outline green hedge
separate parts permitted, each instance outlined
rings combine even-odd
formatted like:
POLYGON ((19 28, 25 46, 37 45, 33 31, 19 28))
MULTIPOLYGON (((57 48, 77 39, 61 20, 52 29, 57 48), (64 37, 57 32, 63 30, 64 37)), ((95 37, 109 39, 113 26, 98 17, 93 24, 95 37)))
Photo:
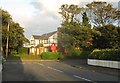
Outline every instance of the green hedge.
POLYGON ((68 58, 81 59, 87 59, 89 54, 92 52, 90 51, 82 51, 78 50, 74 50, 72 51, 68 52, 70 53, 65 54, 65 57, 68 58))
POLYGON ((63 59, 64 58, 64 54, 63 56, 60 52, 43 52, 41 55, 41 59, 56 60, 59 59, 63 59))
POLYGON ((18 54, 28 54, 28 51, 29 49, 25 47, 19 47, 18 50, 18 54))
POLYGON ((90 59, 94 59, 105 60, 120 61, 120 49, 106 49, 98 50, 99 49, 95 50, 92 52, 91 53, 89 56, 90 59))

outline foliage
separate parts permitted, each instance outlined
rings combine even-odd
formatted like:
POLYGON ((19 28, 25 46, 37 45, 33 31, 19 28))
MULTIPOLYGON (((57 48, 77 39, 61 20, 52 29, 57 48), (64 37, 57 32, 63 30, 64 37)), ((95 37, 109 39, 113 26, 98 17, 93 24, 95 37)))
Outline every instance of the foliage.
POLYGON ((60 9, 61 9, 62 13, 61 11, 60 13, 62 16, 64 20, 63 21, 61 25, 61 27, 59 27, 58 32, 58 38, 59 42, 63 45, 62 46, 66 47, 64 48, 68 50, 74 50, 72 49, 78 48, 87 49, 85 48, 91 49, 91 45, 88 43, 88 39, 92 37, 92 30, 88 21, 89 20, 85 18, 88 18, 85 12, 83 15, 83 24, 81 24, 79 20, 78 21, 77 17, 74 17, 81 13, 82 8, 79 7, 75 5, 67 5, 68 4, 62 5, 60 9), (73 15, 73 18, 71 18, 71 15, 73 15), (71 9, 71 6, 73 7, 73 9, 71 9), (74 9, 74 11, 72 10, 74 9), (71 11, 73 12, 70 12, 71 11))
POLYGON ((18 54, 28 54, 28 51, 29 49, 25 47, 18 47, 18 54))
POLYGON ((91 21, 94 25, 95 26, 103 26, 109 24, 114 23, 119 20, 118 17, 119 19, 119 15, 120 11, 116 8, 112 8, 114 7, 112 5, 107 3, 108 2, 92 2, 90 3, 89 3, 85 6, 87 6, 87 11, 89 15, 91 21))
POLYGON ((103 49, 101 50, 95 50, 92 52, 91 53, 89 56, 90 59, 96 59, 103 60, 107 60, 120 61, 120 49, 103 49))
POLYGON ((86 12, 85 11, 82 15, 82 21, 83 19, 82 23, 84 26, 91 27, 90 22, 89 24, 89 19, 86 12))
POLYGON ((93 36, 94 42, 93 41, 94 48, 96 48, 100 49, 111 48, 119 48, 120 46, 120 42, 119 44, 120 40, 120 34, 119 36, 120 32, 120 27, 117 27, 111 24, 107 25, 101 27, 97 27, 93 29, 97 31, 101 34, 99 35, 94 34, 94 38, 93 36))
POLYGON ((81 13, 79 12, 83 9, 81 8, 79 8, 78 5, 70 4, 72 5, 64 4, 60 7, 60 10, 62 11, 58 12, 62 15, 64 21, 71 22, 76 20, 75 17, 78 13, 81 13))
POLYGON ((63 59, 64 57, 65 56, 58 52, 44 52, 41 54, 41 58, 44 59, 52 60, 63 59))
POLYGON ((8 36, 9 40, 9 52, 10 54, 12 50, 18 50, 18 47, 21 46, 22 46, 23 41, 27 41, 27 40, 24 35, 24 29, 17 23, 16 23, 13 21, 11 16, 8 12, 1 9, 0 8, 0 12, 2 12, 2 14, 0 18, 2 19, 2 46, 5 54, 6 46, 6 40, 8 36), (9 32, 8 29, 8 23, 9 25, 9 32))
POLYGON ((85 49, 88 48, 90 48, 91 45, 88 43, 87 43, 89 38, 93 37, 92 36, 92 32, 91 28, 85 26, 81 26, 81 25, 75 22, 73 23, 67 23, 63 24, 63 26, 59 28, 59 38, 58 36, 59 40, 63 46, 67 49, 73 49, 77 47, 85 49))
POLYGON ((87 59, 89 54, 91 53, 91 51, 87 51, 77 50, 72 50, 74 51, 70 51, 70 52, 64 55, 66 56, 64 57, 69 58, 82 59, 87 59))

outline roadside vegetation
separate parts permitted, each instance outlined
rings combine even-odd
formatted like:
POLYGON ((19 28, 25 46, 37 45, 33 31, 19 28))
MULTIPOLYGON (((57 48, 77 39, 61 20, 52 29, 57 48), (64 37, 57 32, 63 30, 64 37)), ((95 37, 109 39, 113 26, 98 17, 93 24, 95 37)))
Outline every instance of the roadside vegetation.
POLYGON ((89 59, 93 59, 106 60, 119 61, 120 61, 120 49, 101 49, 103 50, 95 49, 97 50, 93 50, 93 52, 91 52, 90 56, 89 54, 89 59))
POLYGON ((120 11, 116 8, 115 8, 110 4, 106 2, 93 2, 86 4, 86 7, 84 8, 77 5, 71 4, 72 5, 64 4, 60 7, 60 10, 62 11, 59 12, 63 19, 61 25, 58 30, 59 36, 58 34, 58 39, 62 45, 65 50, 65 57, 74 58, 81 58, 79 59, 86 58, 84 59, 92 58, 96 59, 115 60, 119 60, 120 58, 120 50, 119 52, 120 46, 120 27, 118 26, 119 18, 118 20, 120 11), (99 51, 94 50, 96 49, 99 49, 99 51), (114 50, 115 49, 117 50, 114 50))
POLYGON ((0 8, 0 14, 1 12, 0 19, 2 19, 1 23, 2 21, 2 28, 0 28, 0 29, 2 32, 1 36, 2 34, 2 53, 5 58, 9 57, 7 56, 10 55, 15 52, 18 52, 18 48, 22 46, 23 42, 29 42, 29 41, 24 35, 24 28, 20 26, 20 24, 13 21, 11 16, 8 12, 3 10, 3 9, 0 8))
POLYGON ((56 60, 65 58, 63 54, 59 52, 44 52, 40 55, 42 60, 43 58, 44 60, 47 59, 52 60, 56 60))
POLYGON ((8 59, 13 60, 40 60, 42 58, 39 56, 34 55, 22 54, 12 54, 8 56, 8 59))

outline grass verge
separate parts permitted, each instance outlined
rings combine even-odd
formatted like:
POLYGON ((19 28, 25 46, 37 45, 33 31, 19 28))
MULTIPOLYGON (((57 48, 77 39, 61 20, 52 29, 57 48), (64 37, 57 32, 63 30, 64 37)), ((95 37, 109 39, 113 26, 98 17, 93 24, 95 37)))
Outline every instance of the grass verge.
POLYGON ((41 58, 41 56, 39 55, 34 55, 22 54, 13 54, 9 55, 8 59, 17 60, 40 60, 41 58))

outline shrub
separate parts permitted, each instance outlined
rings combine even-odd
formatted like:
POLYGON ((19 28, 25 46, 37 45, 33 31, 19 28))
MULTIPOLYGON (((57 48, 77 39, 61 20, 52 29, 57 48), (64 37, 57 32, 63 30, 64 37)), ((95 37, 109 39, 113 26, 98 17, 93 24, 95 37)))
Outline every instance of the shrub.
POLYGON ((43 59, 47 59, 51 60, 55 59, 55 60, 59 59, 63 59, 64 58, 64 54, 63 56, 60 52, 43 52, 41 55, 42 60, 43 59))
POLYGON ((79 59, 87 59, 89 54, 92 52, 90 51, 82 51, 78 50, 74 50, 70 52, 66 54, 65 53, 66 58, 70 58, 79 59))
POLYGON ((94 59, 107 60, 120 61, 120 49, 103 49, 98 51, 97 49, 97 51, 95 50, 92 52, 91 53, 89 56, 90 59, 94 59))
POLYGON ((18 50, 18 54, 28 54, 28 51, 29 49, 25 47, 19 47, 18 50))

